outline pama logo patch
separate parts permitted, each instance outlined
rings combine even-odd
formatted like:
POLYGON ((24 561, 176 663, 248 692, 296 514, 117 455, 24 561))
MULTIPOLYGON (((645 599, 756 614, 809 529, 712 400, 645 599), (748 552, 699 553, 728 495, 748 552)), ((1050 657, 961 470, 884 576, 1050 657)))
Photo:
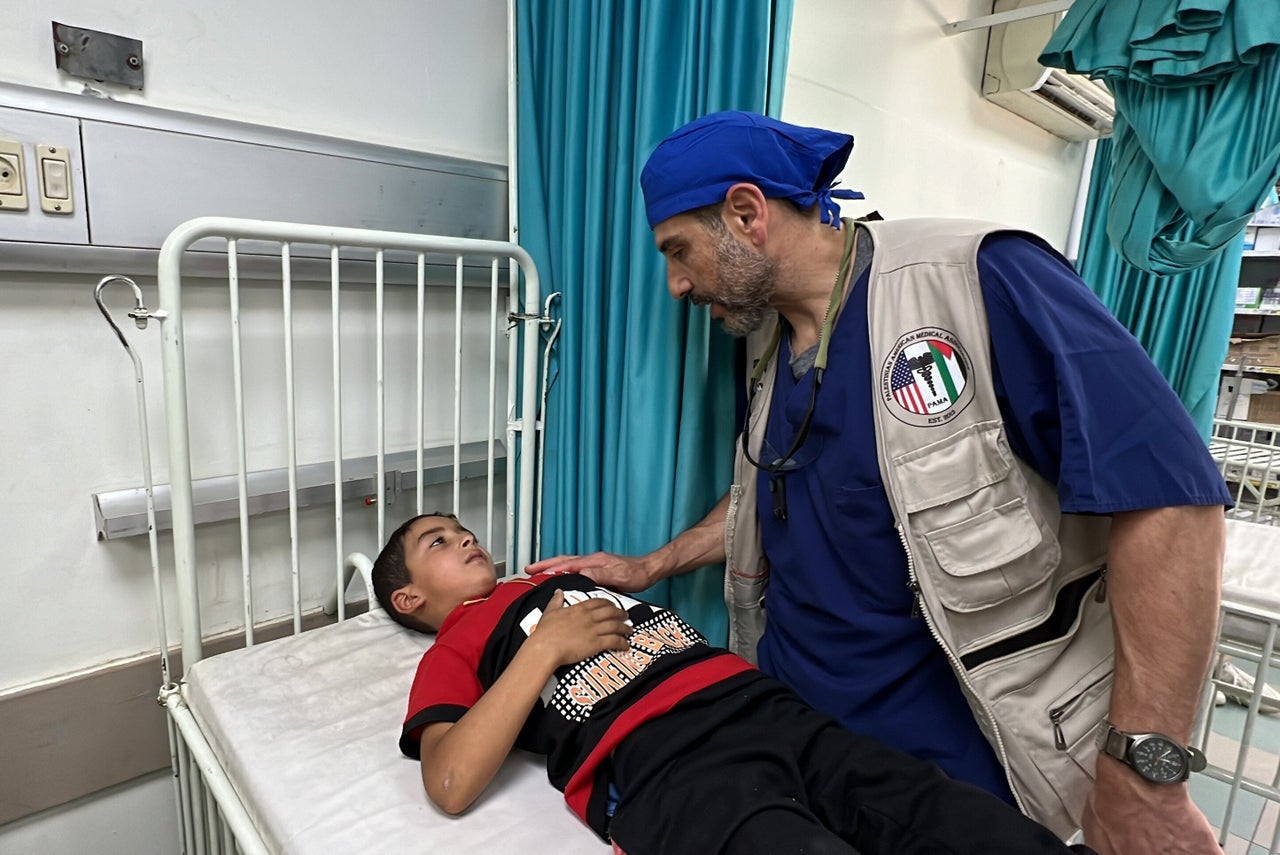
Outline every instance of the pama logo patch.
POLYGON ((954 334, 941 328, 927 327, 906 334, 899 338, 883 363, 880 382, 882 399, 890 412, 901 421, 914 426, 925 427, 942 425, 957 417, 974 397, 970 382, 971 362, 963 346, 954 334))

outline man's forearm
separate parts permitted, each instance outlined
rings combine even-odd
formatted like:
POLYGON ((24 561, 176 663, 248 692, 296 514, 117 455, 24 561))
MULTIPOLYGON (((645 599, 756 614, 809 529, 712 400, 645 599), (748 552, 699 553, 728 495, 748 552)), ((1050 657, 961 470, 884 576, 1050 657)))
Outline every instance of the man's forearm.
POLYGON ((1108 580, 1116 639, 1116 672, 1109 715, 1116 728, 1131 732, 1160 731, 1185 743, 1189 740, 1203 682, 1211 657, 1218 616, 1222 562, 1225 543, 1225 520, 1220 506, 1164 508, 1115 514, 1109 546, 1108 580))
POLYGON ((695 568, 723 562, 725 558, 724 537, 730 496, 727 492, 707 515, 698 523, 675 538, 667 544, 645 556, 643 560, 650 565, 653 581, 684 573, 695 568))

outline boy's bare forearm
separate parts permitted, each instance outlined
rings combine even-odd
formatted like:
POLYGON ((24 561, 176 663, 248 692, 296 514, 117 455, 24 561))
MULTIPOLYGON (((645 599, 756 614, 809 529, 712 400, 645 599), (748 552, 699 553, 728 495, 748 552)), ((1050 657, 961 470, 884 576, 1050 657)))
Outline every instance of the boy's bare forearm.
POLYGON ((491 781, 510 752, 535 703, 557 667, 582 660, 606 649, 626 649, 631 631, 626 612, 610 602, 593 598, 566 607, 563 591, 554 591, 536 626, 496 682, 458 722, 427 725, 421 736, 422 780, 431 800, 452 815, 467 809, 491 781))
POLYGON ((491 781, 510 752, 521 729, 556 665, 555 657, 541 645, 526 643, 496 682, 458 722, 427 725, 422 734, 421 770, 424 786, 431 800, 447 813, 457 814, 467 809, 491 781))

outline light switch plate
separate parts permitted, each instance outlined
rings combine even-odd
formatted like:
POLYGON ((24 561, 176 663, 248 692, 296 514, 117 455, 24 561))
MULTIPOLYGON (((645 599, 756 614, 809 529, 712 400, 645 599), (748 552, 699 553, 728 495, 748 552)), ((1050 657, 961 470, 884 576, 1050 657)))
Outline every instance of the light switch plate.
POLYGON ((25 179, 23 146, 20 142, 11 140, 0 140, 0 211, 24 211, 28 209, 28 199, 25 179))
POLYGON ((67 215, 74 213, 74 201, 72 189, 70 154, 67 148, 47 145, 38 145, 35 150, 38 164, 39 178, 39 191, 42 209, 46 214, 67 215))

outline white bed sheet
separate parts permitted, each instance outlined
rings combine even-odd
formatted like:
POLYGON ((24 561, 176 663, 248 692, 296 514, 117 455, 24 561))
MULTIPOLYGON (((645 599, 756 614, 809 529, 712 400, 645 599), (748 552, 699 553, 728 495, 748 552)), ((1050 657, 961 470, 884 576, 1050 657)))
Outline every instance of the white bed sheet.
POLYGON ((1280 606, 1280 527, 1227 519, 1227 545, 1223 577, 1224 589, 1241 597, 1246 603, 1273 608, 1280 606))
MULTIPOLYGON (((1231 603, 1280 614, 1280 527, 1227 519, 1226 553, 1223 572, 1223 598, 1231 603)), ((1267 628, 1266 622, 1228 613, 1223 621, 1222 634, 1224 638, 1248 643, 1260 648, 1264 645, 1267 628)))
POLYGON ((206 736, 272 852, 293 855, 332 853, 543 853, 601 855, 611 850, 568 810, 561 794, 549 785, 541 758, 520 751, 511 757, 485 794, 462 817, 449 817, 429 803, 421 784, 418 764, 400 755, 397 742, 414 668, 433 637, 411 634, 377 611, 336 625, 203 660, 187 673, 186 699, 206 736))

